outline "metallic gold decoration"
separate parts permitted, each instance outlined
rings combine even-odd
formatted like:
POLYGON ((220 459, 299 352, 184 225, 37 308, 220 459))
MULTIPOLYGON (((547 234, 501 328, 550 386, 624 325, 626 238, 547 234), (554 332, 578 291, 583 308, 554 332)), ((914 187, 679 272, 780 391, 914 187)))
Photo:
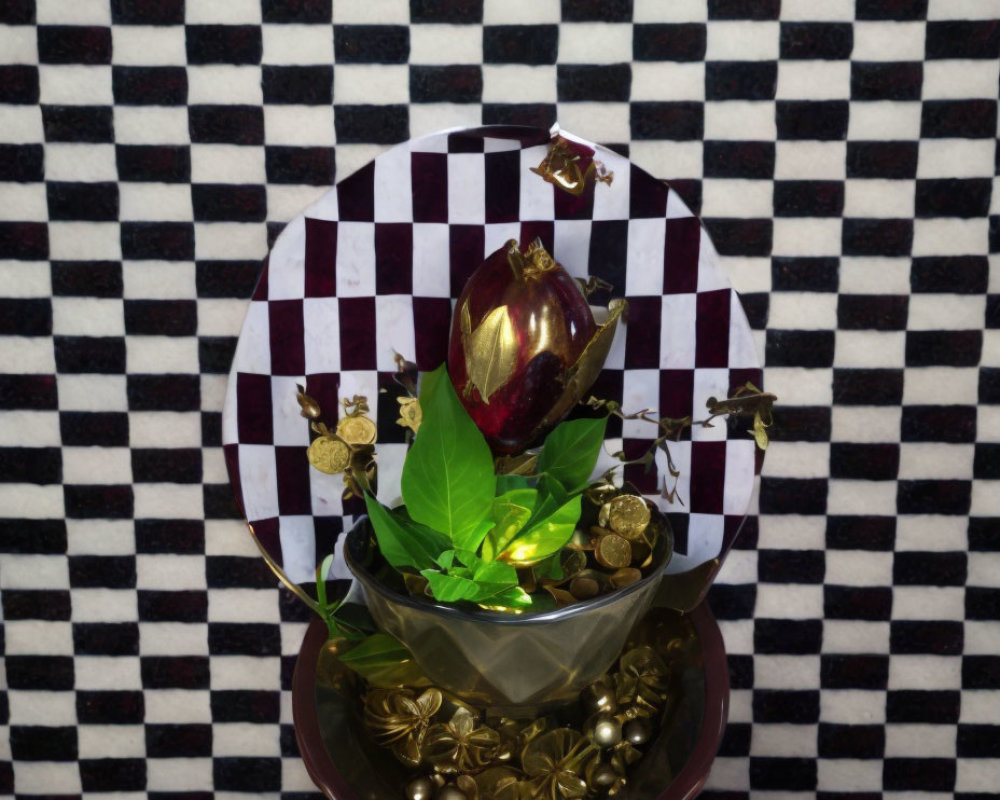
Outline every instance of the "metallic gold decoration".
POLYGON ((375 443, 377 436, 377 429, 375 424, 370 418, 360 415, 344 416, 339 421, 337 427, 337 435, 346 442, 353 445, 369 445, 375 443))
POLYGON ((583 731, 584 735, 600 748, 604 749, 616 746, 622 739, 622 722, 609 712, 599 712, 586 720, 583 731))
POLYGON ((432 718, 441 706, 443 697, 439 689, 429 688, 416 697, 409 689, 371 689, 365 697, 365 721, 379 743, 390 748, 399 760, 411 767, 417 767, 422 761, 422 746, 432 718))
POLYGON ((532 794, 531 786, 524 780, 524 776, 520 771, 505 766, 491 767, 476 775, 475 780, 480 800, 531 800, 532 794))
MULTIPOLYGON (((609 576, 609 580, 612 586, 616 589, 623 588, 639 581, 642 577, 642 573, 640 569, 633 567, 624 567, 617 570, 609 576)), ((632 546, 633 556, 634 560, 636 556, 635 545, 632 546)))
POLYGON ((397 398, 400 407, 399 412, 401 417, 396 421, 398 425, 408 428, 414 433, 418 432, 422 419, 422 410, 417 397, 402 396, 397 398))
POLYGON ((506 305, 495 307, 466 338, 464 327, 467 317, 467 301, 462 319, 466 370, 471 385, 478 389, 483 402, 488 404, 490 396, 498 389, 505 385, 513 373, 517 364, 519 350, 517 336, 506 305))
POLYGON ((449 722, 435 724, 428 730, 423 753, 424 757, 437 771, 445 774, 475 771, 488 765, 495 757, 500 745, 500 736, 498 732, 486 726, 477 726, 477 720, 465 706, 459 706, 449 722))
POLYGON ((610 501, 608 511, 608 526, 614 532, 631 541, 639 539, 645 531, 650 521, 651 516, 649 507, 640 496, 628 494, 622 494, 610 501))
POLYGON ((581 703, 585 711, 591 713, 598 713, 602 712, 614 714, 618 708, 617 698, 612 681, 606 677, 603 677, 582 692, 580 697, 581 703))
POLYGON ((652 735, 652 724, 647 718, 636 718, 626 722, 622 731, 624 739, 630 744, 634 746, 640 746, 646 743, 652 735))
POLYGON ((617 569, 625 567, 631 563, 632 557, 631 546, 628 540, 618 534, 610 533, 601 537, 595 544, 595 558, 600 565, 608 568, 617 569))
POLYGON ((297 384, 297 400, 300 406, 300 415, 308 419, 314 420, 319 418, 321 414, 321 410, 317 401, 312 397, 305 393, 305 389, 301 384, 297 384))
POLYGON ((651 646, 642 646, 631 649, 622 655, 619 662, 619 670, 615 677, 619 705, 634 705, 640 716, 650 716, 662 705, 669 685, 670 670, 651 646))
POLYGON ((576 800, 586 795, 587 787, 582 775, 586 762, 598 749, 577 731, 569 728, 559 728, 548 732, 530 742, 521 754, 522 768, 530 780, 535 798, 553 800, 576 800))
POLYGON ((436 786, 427 776, 420 776, 410 781, 406 786, 406 794, 407 800, 432 800, 436 786))
MULTIPOLYGON (((544 180, 577 197, 583 193, 589 180, 609 184, 613 181, 614 174, 598 161, 589 158, 584 162, 582 153, 574 152, 574 149, 583 149, 578 145, 574 147, 570 142, 562 137, 556 137, 539 166, 530 168, 532 172, 541 176, 544 180)), ((592 155, 594 151, 585 148, 592 155)))
POLYGON ((336 474, 344 472, 350 464, 351 456, 350 448, 343 440, 330 436, 321 436, 313 440, 307 451, 307 457, 311 466, 323 473, 330 474, 336 474))

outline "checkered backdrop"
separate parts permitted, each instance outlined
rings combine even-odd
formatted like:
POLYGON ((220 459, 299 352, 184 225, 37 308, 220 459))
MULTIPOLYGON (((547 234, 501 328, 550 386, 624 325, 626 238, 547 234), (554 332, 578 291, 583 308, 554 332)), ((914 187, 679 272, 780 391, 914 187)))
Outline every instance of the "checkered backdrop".
POLYGON ((1000 775, 1000 291, 990 267, 1000 249, 995 178, 1000 4, 992 0, 721 0, 649 1, 301 0, 5 0, 0 9, 0 567, 5 681, 0 696, 0 791, 24 796, 227 797, 250 792, 301 799, 314 793, 296 753, 287 687, 307 616, 268 573, 236 513, 222 455, 221 409, 236 339, 266 252, 285 222, 391 144, 450 126, 554 123, 617 151, 670 185, 704 220, 749 317, 770 389, 781 398, 759 502, 709 598, 725 635, 733 690, 729 725, 706 798, 997 798, 1000 775))

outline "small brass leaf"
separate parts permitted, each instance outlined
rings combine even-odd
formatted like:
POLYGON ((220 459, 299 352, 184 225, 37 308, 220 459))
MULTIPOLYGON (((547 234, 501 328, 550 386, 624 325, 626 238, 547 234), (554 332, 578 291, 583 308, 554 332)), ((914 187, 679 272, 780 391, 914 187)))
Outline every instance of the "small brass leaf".
POLYGON ((491 395, 506 384, 513 373, 516 366, 518 350, 516 333, 508 312, 507 306, 500 306, 489 313, 469 336, 465 344, 466 370, 470 381, 479 391, 484 403, 488 403, 491 395))

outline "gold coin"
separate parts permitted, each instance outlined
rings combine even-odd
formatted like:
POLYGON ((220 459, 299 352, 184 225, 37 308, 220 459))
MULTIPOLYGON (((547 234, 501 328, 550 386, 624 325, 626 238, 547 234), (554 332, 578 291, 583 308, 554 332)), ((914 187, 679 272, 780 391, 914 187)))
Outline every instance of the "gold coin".
POLYGON ((617 570, 609 576, 611 584, 616 588, 623 588, 637 582, 642 578, 642 574, 639 569, 632 567, 625 567, 617 570))
POLYGON ((364 416, 347 416, 340 419, 337 426, 337 435, 350 444, 371 444, 376 441, 377 431, 376 425, 368 418, 364 416))
POLYGON ((579 600, 585 600, 597 596, 600 591, 600 587, 597 581, 589 577, 577 577, 572 580, 569 587, 570 593, 579 600))
POLYGON ((595 549, 595 557, 600 566, 617 569, 628 566, 631 562, 631 546, 628 540, 617 534, 612 533, 602 537, 597 543, 595 549))
POLYGON ((350 450, 344 442, 331 437, 323 436, 314 440, 310 445, 307 452, 307 456, 310 464, 319 471, 328 474, 335 474, 343 472, 347 467, 350 461, 350 450))
POLYGON ((608 519, 608 525, 616 533, 630 540, 638 539, 645 530, 650 520, 650 511, 643 499, 635 495, 625 495, 614 498, 609 504, 608 519))

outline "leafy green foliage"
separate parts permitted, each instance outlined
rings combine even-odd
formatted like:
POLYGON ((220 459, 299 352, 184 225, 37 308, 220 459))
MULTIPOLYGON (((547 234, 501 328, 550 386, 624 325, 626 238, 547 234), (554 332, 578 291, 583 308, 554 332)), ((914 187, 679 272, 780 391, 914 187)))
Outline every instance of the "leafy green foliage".
POLYGON ((558 426, 547 436, 538 460, 538 472, 546 474, 557 480, 567 492, 580 491, 587 483, 595 467, 606 430, 607 417, 593 419, 581 419, 564 422, 558 426))
POLYGON ((480 432, 461 404, 443 366, 425 376, 420 398, 423 419, 419 432, 405 460, 401 480, 401 489, 410 516, 415 520, 445 534, 457 546, 465 548, 472 546, 478 547, 479 524, 489 512, 496 485, 491 450, 480 432))
POLYGON ((366 506, 383 556, 396 569, 419 572, 428 582, 431 594, 441 602, 471 602, 486 606, 516 607, 530 605, 533 599, 518 585, 517 565, 536 564, 549 575, 562 574, 558 554, 572 536, 581 513, 581 495, 595 466, 606 427, 606 419, 586 419, 564 422, 550 433, 538 458, 538 475, 495 475, 492 455, 484 436, 466 413, 443 366, 424 375, 420 398, 423 421, 403 466, 401 485, 404 506, 391 511, 366 494, 366 506))

